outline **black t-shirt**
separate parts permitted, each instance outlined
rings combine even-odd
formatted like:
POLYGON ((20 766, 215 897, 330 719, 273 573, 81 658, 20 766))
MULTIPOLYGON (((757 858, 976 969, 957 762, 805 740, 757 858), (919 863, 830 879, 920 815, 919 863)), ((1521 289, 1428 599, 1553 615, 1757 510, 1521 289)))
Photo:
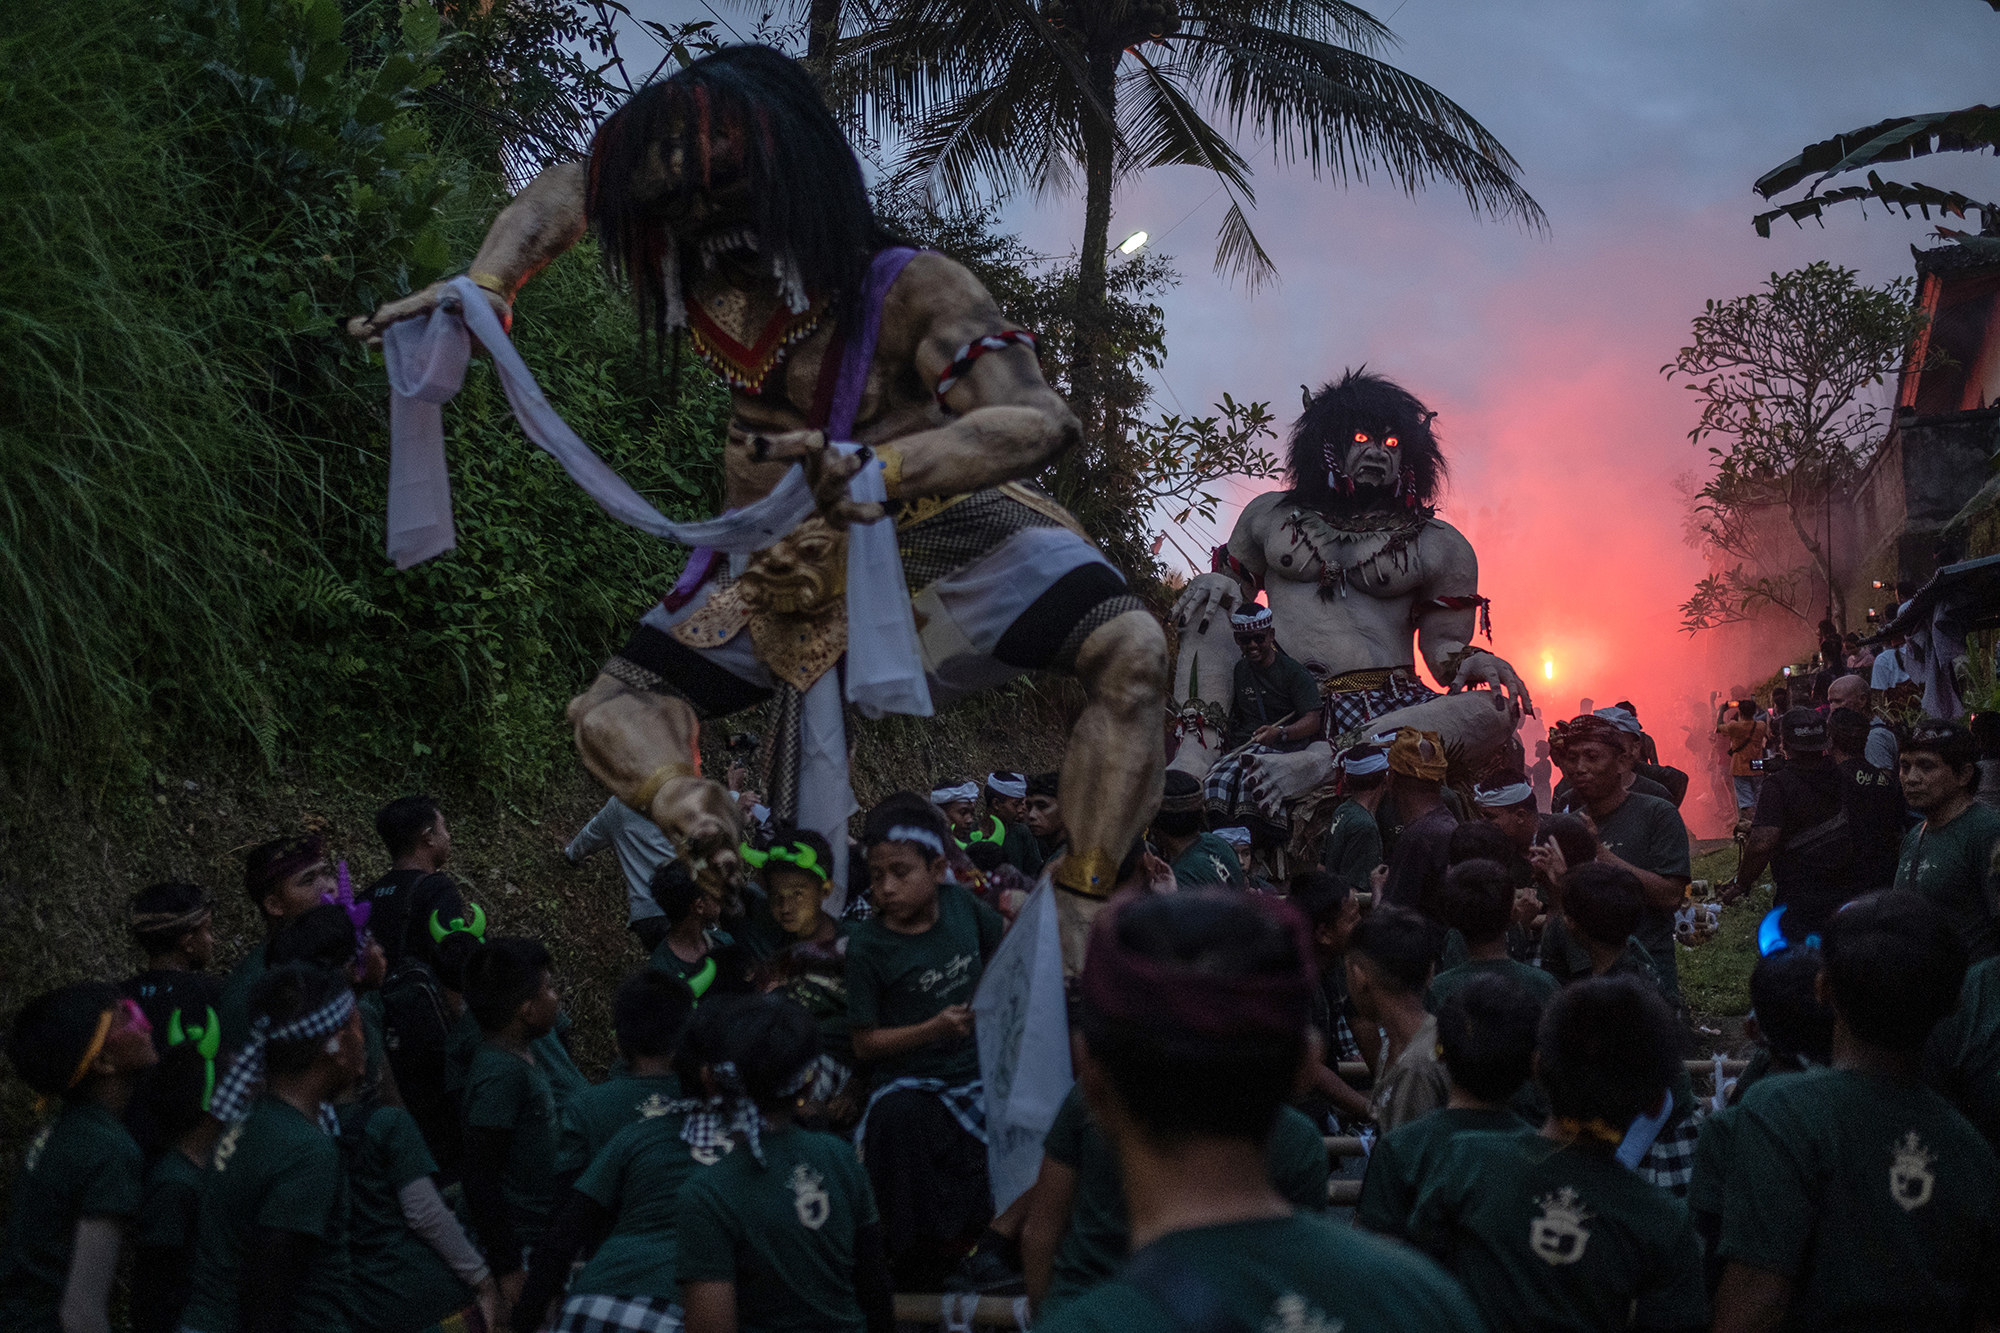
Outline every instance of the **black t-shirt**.
MULTIPOLYGON (((371 932, 384 949, 390 969, 395 968, 415 939, 411 932, 427 932, 433 911, 442 925, 465 916, 466 910, 463 898, 450 875, 411 868, 388 872, 362 892, 360 899, 374 904, 369 923, 371 932)), ((428 948, 420 950, 420 957, 429 958, 428 948)))
POLYGON ((1857 758, 1835 761, 1853 847, 1853 885, 1858 894, 1889 887, 1894 884, 1902 840, 1907 828, 1906 808, 1897 776, 1857 758))
POLYGON ((1389 904, 1435 916, 1437 896, 1449 866, 1449 841, 1458 821, 1448 808, 1440 806, 1409 822, 1388 859, 1389 870, 1382 897, 1389 904))
POLYGON ((212 1007, 219 1012, 222 1006, 223 985, 221 979, 204 972, 175 969, 146 969, 120 983, 120 990, 140 1006, 153 1030, 155 1045, 163 1055, 167 1047, 170 1019, 175 1010, 180 1010, 183 1026, 202 1027, 207 1023, 207 1011, 212 1007))
POLYGON ((1770 860, 1778 904, 1830 909, 1853 894, 1853 843, 1845 816, 1841 774, 1828 762, 1796 758, 1785 769, 1768 775, 1760 790, 1752 827, 1778 828, 1780 841, 1770 860))

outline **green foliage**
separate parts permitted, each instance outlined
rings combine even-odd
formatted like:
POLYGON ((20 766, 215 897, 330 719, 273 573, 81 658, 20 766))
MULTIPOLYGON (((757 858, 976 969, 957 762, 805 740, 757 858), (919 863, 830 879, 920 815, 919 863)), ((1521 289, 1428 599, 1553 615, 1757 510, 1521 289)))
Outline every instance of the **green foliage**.
MULTIPOLYGON (((1771 277, 1763 290, 1726 301, 1709 300, 1692 325, 1692 340, 1661 373, 1688 377, 1686 388, 1701 400, 1701 416, 1688 437, 1695 444, 1715 438, 1708 451, 1713 471, 1695 495, 1691 525, 1711 554, 1735 559, 1735 567, 1704 580, 1681 610, 1689 632, 1751 617, 1765 607, 1776 607, 1810 623, 1819 617, 1798 595, 1808 582, 1806 568, 1773 568, 1762 513, 1782 511, 1822 588, 1830 583, 1829 558, 1811 511, 1820 510, 1865 467, 1884 434, 1881 408, 1860 396, 1895 370, 1927 322, 1912 302, 1912 283, 1904 278, 1877 289, 1861 285, 1853 271, 1821 262, 1771 277)), ((1837 588, 1831 592, 1837 626, 1845 623, 1845 603, 1837 588)))
MULTIPOLYGON (((675 552, 604 517, 516 432, 482 363, 446 416, 459 524, 458 550, 401 575, 383 557, 387 385, 379 363, 338 333, 337 321, 465 263, 499 200, 501 147, 490 138, 463 152, 468 124, 437 109, 476 101, 443 71, 473 41, 426 6, 303 0, 181 0, 166 13, 133 0, 31 7, 0 35, 0 211, 16 249, 0 275, 0 322, 12 354, 0 401, 0 700, 6 711, 5 762, 70 774, 147 771, 147 757, 174 747, 253 745, 270 765, 304 752, 335 770, 418 760, 496 788, 537 781, 566 746, 556 711, 674 570, 675 552)), ((714 448, 727 400, 713 379, 691 373, 679 393, 640 355, 629 308, 611 295, 586 248, 549 269, 521 302, 516 326, 524 354, 567 419, 656 504, 685 517, 712 511, 720 490, 714 448)))

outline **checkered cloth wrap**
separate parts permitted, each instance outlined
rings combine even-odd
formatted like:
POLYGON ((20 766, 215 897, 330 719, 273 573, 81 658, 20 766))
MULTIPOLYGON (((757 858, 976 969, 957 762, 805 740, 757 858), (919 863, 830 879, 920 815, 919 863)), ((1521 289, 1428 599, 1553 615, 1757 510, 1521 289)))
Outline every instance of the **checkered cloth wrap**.
POLYGON ((1699 1126, 1697 1118, 1690 1114, 1662 1132, 1639 1163, 1637 1171, 1642 1177, 1682 1199, 1687 1195, 1692 1177, 1699 1126))
POLYGON ((1325 705, 1321 738, 1331 742, 1392 711, 1426 702, 1440 696, 1413 673, 1398 671, 1386 687, 1331 691, 1323 695, 1325 705))
MULTIPOLYGON (((357 1008, 354 993, 348 989, 321 1008, 274 1029, 268 1016, 260 1016, 252 1023, 251 1038, 216 1085, 210 1104, 211 1115, 224 1123, 234 1123, 248 1117, 253 1100, 265 1082, 266 1064, 265 1048, 269 1042, 293 1042, 327 1037, 340 1031, 357 1008)), ((330 1103, 320 1105, 319 1124, 323 1132, 337 1136, 339 1129, 338 1117, 330 1103)))
MULTIPOLYGON (((756 1105, 743 1092, 734 1062, 723 1061, 710 1067, 710 1071, 725 1090, 724 1095, 713 1098, 668 1102, 666 1112, 688 1114, 680 1137, 696 1150, 714 1154, 731 1148, 738 1135, 760 1167, 764 1162, 761 1140, 763 1117, 756 1105)), ((849 1076, 847 1069, 829 1056, 821 1055, 801 1068, 798 1074, 777 1092, 781 1096, 801 1095, 808 1102, 824 1102, 836 1095, 849 1076)))
POLYGON ((978 1080, 959 1086, 948 1086, 940 1079, 905 1077, 894 1080, 875 1089, 852 1136, 858 1150, 864 1148, 868 1121, 876 1104, 889 1094, 900 1091, 914 1091, 936 1094, 963 1129, 983 1144, 987 1142, 983 1082, 978 1080))
POLYGON ((683 1328, 683 1311, 680 1305, 661 1297, 631 1296, 579 1295, 569 1298, 552 1327, 555 1333, 680 1333, 683 1328))

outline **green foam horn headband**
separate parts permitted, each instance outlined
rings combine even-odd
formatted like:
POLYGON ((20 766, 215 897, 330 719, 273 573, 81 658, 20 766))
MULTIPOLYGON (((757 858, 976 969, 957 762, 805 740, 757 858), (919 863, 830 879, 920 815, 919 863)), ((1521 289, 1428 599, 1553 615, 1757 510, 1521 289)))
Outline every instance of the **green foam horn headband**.
POLYGON ((437 911, 431 914, 428 925, 434 943, 440 943, 451 933, 469 933, 477 940, 483 941, 486 919, 482 908, 476 903, 470 904, 472 916, 470 923, 462 918, 454 918, 447 927, 440 924, 437 911))

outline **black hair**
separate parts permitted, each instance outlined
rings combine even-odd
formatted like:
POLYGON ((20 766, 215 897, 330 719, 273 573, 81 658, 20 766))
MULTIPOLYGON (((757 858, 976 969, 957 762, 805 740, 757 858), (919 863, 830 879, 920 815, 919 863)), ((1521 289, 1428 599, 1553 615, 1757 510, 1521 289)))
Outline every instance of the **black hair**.
POLYGON ((695 996, 685 980, 646 966, 629 974, 616 990, 613 1007, 613 1024, 618 1050, 626 1059, 672 1057, 695 1007, 695 996))
POLYGON ((1763 1041, 1775 1058, 1795 1065, 1802 1056, 1822 1065, 1830 1063, 1834 1016, 1816 997, 1816 980, 1824 962, 1818 950, 1789 948, 1759 959, 1749 981, 1751 1003, 1763 1041))
POLYGON ((519 937, 501 937, 483 942, 470 956, 463 970, 462 994, 466 1005, 484 1032, 490 1033, 505 1028, 520 1008, 540 991, 545 974, 552 968, 552 958, 540 941, 519 937))
POLYGON ((1538 1033, 1537 1074, 1555 1116, 1583 1122, 1596 1121, 1621 1132, 1638 1116, 1654 1114, 1680 1066, 1680 1039, 1677 1020, 1655 987, 1629 975, 1586 979, 1564 987, 1549 1002, 1538 1033))
POLYGON ((1457 824, 1449 836, 1447 846, 1447 864, 1452 865, 1475 859, 1490 860, 1504 864, 1514 859, 1514 844, 1501 830, 1482 819, 1472 819, 1457 824))
POLYGON ((1152 828, 1163 836, 1178 838, 1198 834, 1208 829, 1208 819, 1205 810, 1198 809, 1186 811, 1156 811, 1152 821, 1152 828))
MULTIPOLYGON (((823 835, 814 830, 785 827, 775 831, 769 845, 774 848, 803 848, 812 852, 826 879, 830 880, 833 873, 833 859, 831 846, 823 835)), ((796 868, 781 860, 768 863, 766 869, 783 870, 796 868)))
POLYGON ((1755 701, 1747 698, 1737 702, 1737 715, 1740 719, 1749 720, 1754 718, 1756 709, 1755 701))
POLYGON ((139 1099, 144 1108, 149 1128, 156 1141, 170 1144, 200 1124, 205 1114, 203 1098, 208 1086, 209 1065, 191 1041, 180 1045, 167 1047, 154 1068, 148 1072, 140 1087, 139 1099))
POLYGON ((874 215, 860 165, 809 74, 798 63, 767 46, 746 44, 724 48, 638 90, 598 128, 591 145, 584 207, 612 276, 630 281, 642 329, 663 340, 670 331, 670 292, 688 288, 681 274, 693 253, 667 228, 668 201, 677 194, 705 190, 740 179, 747 185, 760 251, 767 259, 788 256, 808 294, 832 298, 839 316, 852 313, 874 252, 897 239, 874 215), (671 163, 682 163, 680 179, 666 177, 671 163), (733 173, 718 183, 717 167, 733 173))
MULTIPOLYGON (((949 833, 944 821, 928 799, 911 792, 896 792, 885 798, 870 810, 864 821, 861 841, 864 849, 869 849, 886 840, 891 829, 904 826, 923 829, 933 834, 941 846, 946 846, 949 833)), ((922 846, 921 851, 927 861, 941 854, 922 846)))
POLYGON ((1623 946, 1641 922, 1645 905, 1642 886, 1634 873, 1624 867, 1593 861, 1569 868, 1564 877, 1563 913, 1588 941, 1607 947, 1623 946))
POLYGON ((424 834, 434 826, 441 813, 439 803, 429 795, 415 794, 397 798, 383 807, 375 816, 374 825, 392 859, 400 858, 414 851, 424 834))
POLYGON ((267 963, 274 965, 302 961, 330 970, 344 971, 357 960, 356 934, 346 911, 338 904, 322 904, 286 922, 271 939, 266 952, 267 963))
MULTIPOLYGON (((168 880, 146 886, 133 894, 129 905, 134 917, 151 916, 185 917, 210 905, 209 895, 202 886, 183 880, 168 880)), ((178 947, 179 942, 195 926, 179 925, 169 929, 151 931, 134 928, 134 936, 142 951, 150 955, 166 953, 178 947)))
POLYGON ((800 1093, 779 1091, 794 1081, 805 1066, 820 1055, 818 1024, 804 1007, 779 995, 719 996, 696 1009, 674 1064, 684 1089, 692 1093, 701 1087, 700 1073, 726 1062, 734 1065, 741 1090, 761 1111, 792 1109, 800 1093))
POLYGON ((1827 725, 1829 746, 1850 755, 1860 755, 1864 752, 1871 723, 1867 716, 1854 709, 1842 707, 1834 709, 1828 714, 1827 725))
MULTIPOLYGON (((268 1018, 270 1027, 276 1029, 323 1008, 351 987, 345 974, 304 962, 290 962, 272 968, 259 976, 250 989, 247 1005, 251 1019, 268 1018)), ((269 1073, 275 1076, 302 1074, 325 1049, 328 1035, 287 1041, 268 1041, 264 1047, 269 1073)))
POLYGON ((968 860, 981 872, 992 872, 1005 862, 1005 850, 1003 845, 992 841, 982 840, 966 845, 962 849, 968 860))
POLYGON ((1579 814, 1559 813, 1543 816, 1539 822, 1537 840, 1552 840, 1562 852, 1566 865, 1573 867, 1593 861, 1599 850, 1598 839, 1588 823, 1579 814))
POLYGON ((1454 1086, 1483 1101, 1497 1103, 1510 1100, 1530 1076, 1543 1004, 1524 984, 1510 977, 1492 974, 1475 976, 1452 992, 1437 1013, 1440 1053, 1454 1086))
POLYGON ((1916 727, 1910 737, 1901 743, 1900 754, 1927 753, 1935 755, 1956 773, 1968 768, 1976 770, 1979 754, 1978 744, 1968 728, 1958 722, 1931 720, 1916 727))
POLYGON ((653 869, 653 878, 647 887, 653 891, 653 900, 666 915, 668 926, 677 926, 687 919, 695 904, 701 901, 702 887, 695 882, 694 874, 678 856, 670 861, 663 861, 653 869))
POLYGON ((1293 498, 1320 509, 1341 502, 1329 480, 1328 453, 1342 458, 1356 433, 1397 437, 1396 461, 1413 484, 1410 497, 1415 504, 1428 505, 1436 501, 1446 475, 1446 465, 1430 422, 1435 416, 1420 400, 1396 383, 1363 367, 1349 369, 1338 382, 1329 382, 1306 400, 1303 412, 1292 429, 1286 474, 1293 498))
POLYGON ((52 1097, 65 1094, 106 1010, 119 1008, 123 995, 112 983, 91 981, 71 984, 39 995, 27 1003, 15 1018, 6 1052, 19 1077, 40 1095, 52 1097))
POLYGON ((1031 775, 1027 780, 1027 795, 1031 797, 1040 796, 1051 798, 1059 797, 1059 771, 1049 771, 1031 775))
POLYGON ((1956 1009, 1967 964, 1967 951, 1948 915, 1912 890, 1887 890, 1854 900, 1834 915, 1821 930, 1824 964, 1837 1013, 1859 1040, 1905 1053, 1920 1053, 1936 1024, 1956 1009))
POLYGON ((453 931, 431 946, 429 964, 442 986, 454 993, 463 993, 466 967, 481 941, 468 931, 453 931))
MULTIPOLYGON (((1080 1007, 1081 1026, 1090 1055, 1104 1071, 1124 1108, 1145 1131, 1169 1140, 1195 1136, 1263 1141, 1292 1090, 1306 1043, 1305 1026, 1284 1035, 1246 1035, 1225 1040, 1188 1033, 1165 1022, 1135 1023, 1110 1018, 1085 1001, 1080 1007)), ((1235 892, 1187 892, 1137 898, 1121 909, 1115 923, 1118 947, 1140 956, 1222 976, 1275 977, 1301 972, 1309 965, 1295 937, 1277 917, 1235 892)))
POLYGON ((1312 926, 1318 927, 1335 921, 1351 894, 1351 886, 1338 875, 1323 869, 1313 869, 1294 875, 1288 884, 1288 900, 1312 926))
POLYGON ((1514 883, 1505 866, 1496 860, 1477 858, 1458 862, 1447 871, 1438 899, 1437 908, 1439 918, 1445 925, 1459 930, 1469 944, 1483 944, 1505 935, 1513 907, 1514 883))
POLYGON ((1378 976, 1403 993, 1419 993, 1428 985, 1436 952, 1436 937, 1432 924, 1414 911, 1391 907, 1379 907, 1363 917, 1353 932, 1349 945, 1349 955, 1359 955, 1374 965, 1378 976))

